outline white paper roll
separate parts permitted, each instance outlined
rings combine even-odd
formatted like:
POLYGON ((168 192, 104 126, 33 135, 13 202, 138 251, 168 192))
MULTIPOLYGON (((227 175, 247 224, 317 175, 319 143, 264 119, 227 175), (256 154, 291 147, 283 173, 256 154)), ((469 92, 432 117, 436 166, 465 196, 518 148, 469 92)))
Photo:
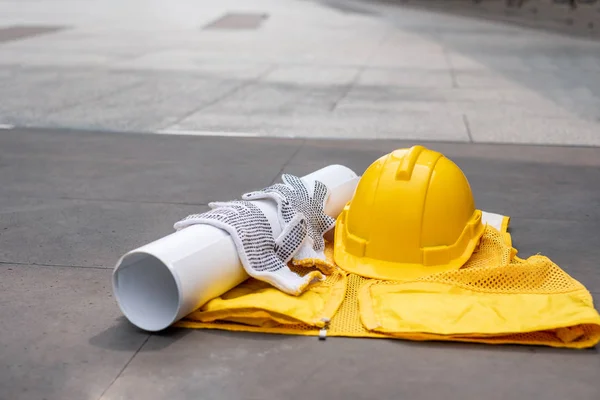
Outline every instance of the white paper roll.
MULTIPOLYGON (((188 227, 125 254, 118 262, 113 273, 113 293, 122 312, 129 321, 140 328, 149 331, 158 331, 166 328, 175 322, 197 309, 210 300, 223 294, 248 278, 238 257, 234 242, 226 232, 212 226, 200 224, 188 227)), ((331 165, 301 178, 309 183, 319 180, 329 187, 331 193, 325 208, 326 213, 336 219, 344 206, 351 198, 360 178, 349 168, 339 165, 331 165)), ((278 236, 281 231, 275 202, 268 200, 253 201, 264 211, 272 226, 274 236, 278 236)))

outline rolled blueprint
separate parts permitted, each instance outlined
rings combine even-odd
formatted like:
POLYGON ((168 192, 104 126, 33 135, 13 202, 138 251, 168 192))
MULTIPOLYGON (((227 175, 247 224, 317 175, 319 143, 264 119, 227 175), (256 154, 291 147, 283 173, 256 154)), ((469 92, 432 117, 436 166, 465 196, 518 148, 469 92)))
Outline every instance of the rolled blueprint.
MULTIPOLYGON (((144 330, 151 331, 163 330, 212 299, 221 295, 241 283, 249 277, 246 273, 237 254, 236 246, 229 234, 218 228, 203 224, 193 225, 129 252, 120 258, 113 272, 112 281, 115 298, 122 312, 131 323, 144 330)), ((360 178, 349 168, 339 165, 330 165, 301 178, 311 184, 318 180, 329 188, 330 194, 325 207, 325 212, 336 219, 345 205, 351 198, 360 178)), ((252 201, 263 210, 269 220, 275 237, 283 231, 278 218, 276 202, 270 200, 252 201)))

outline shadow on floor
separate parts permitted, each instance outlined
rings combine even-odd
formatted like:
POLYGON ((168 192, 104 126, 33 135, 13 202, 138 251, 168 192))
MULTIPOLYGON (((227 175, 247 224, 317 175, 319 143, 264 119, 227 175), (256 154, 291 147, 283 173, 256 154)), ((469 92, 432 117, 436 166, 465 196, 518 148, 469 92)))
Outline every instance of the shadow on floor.
POLYGON ((138 350, 141 344, 150 334, 141 330, 129 323, 125 317, 119 317, 113 325, 89 339, 89 343, 94 346, 109 350, 130 352, 138 350))

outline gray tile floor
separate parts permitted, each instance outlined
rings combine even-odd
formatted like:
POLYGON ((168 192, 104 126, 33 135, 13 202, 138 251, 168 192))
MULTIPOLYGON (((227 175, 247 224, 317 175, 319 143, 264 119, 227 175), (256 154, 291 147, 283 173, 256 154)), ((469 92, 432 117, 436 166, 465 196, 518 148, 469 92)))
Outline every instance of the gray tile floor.
MULTIPOLYGON (((580 351, 520 346, 496 346, 361 339, 331 338, 324 342, 304 337, 173 329, 151 336, 132 327, 120 314, 111 293, 110 276, 113 265, 122 253, 171 232, 173 222, 193 211, 205 210, 207 201, 233 199, 245 191, 269 185, 284 171, 301 175, 332 163, 345 164, 360 173, 378 156, 412 143, 403 141, 315 140, 165 136, 81 131, 18 129, 0 131, 0 390, 0 399, 14 400, 115 399, 363 399, 404 397, 414 399, 488 399, 527 398, 597 400, 600 394, 598 375, 600 358, 596 349, 580 351)), ((542 252, 586 286, 596 297, 600 295, 598 228, 600 221, 600 190, 596 182, 600 172, 600 149, 591 148, 463 144, 424 142, 427 146, 442 151, 461 166, 471 181, 478 207, 512 216, 512 233, 521 257, 542 252)))

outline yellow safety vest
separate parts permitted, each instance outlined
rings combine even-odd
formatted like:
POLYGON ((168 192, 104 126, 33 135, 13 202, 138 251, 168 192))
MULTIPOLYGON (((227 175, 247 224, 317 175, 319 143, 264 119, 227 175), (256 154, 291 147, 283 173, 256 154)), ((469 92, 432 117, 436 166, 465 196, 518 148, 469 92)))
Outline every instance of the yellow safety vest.
MULTIPOLYGON (((433 274, 409 282, 387 281, 366 278, 337 269, 330 274, 326 280, 315 285, 299 296, 288 295, 261 281, 250 279, 210 302, 178 323, 180 327, 301 335, 394 338, 412 340, 438 340, 487 343, 492 344, 510 343, 572 348, 592 347, 600 341, 600 316, 594 307, 592 297, 586 288, 546 257, 538 255, 523 259, 517 257, 507 230, 508 217, 503 217, 494 227, 488 224, 478 245, 471 257, 461 269, 433 274)), ((329 260, 333 262, 333 245, 329 242, 325 251, 329 260)), ((304 266, 292 266, 297 273, 310 271, 304 266)))

